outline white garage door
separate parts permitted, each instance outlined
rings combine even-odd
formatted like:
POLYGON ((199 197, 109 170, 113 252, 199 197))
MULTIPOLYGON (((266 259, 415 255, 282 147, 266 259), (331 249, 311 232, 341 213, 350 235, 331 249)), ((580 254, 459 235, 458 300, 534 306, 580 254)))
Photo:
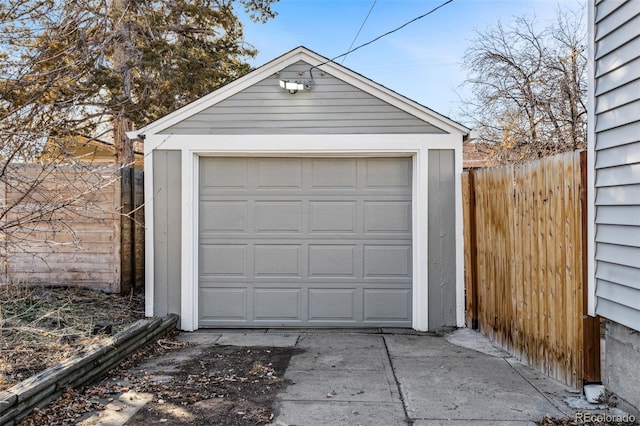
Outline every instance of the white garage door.
POLYGON ((250 158, 204 157, 200 159, 199 218, 199 327, 326 326, 411 326, 412 263, 411 242, 411 204, 412 160, 407 158, 250 158))

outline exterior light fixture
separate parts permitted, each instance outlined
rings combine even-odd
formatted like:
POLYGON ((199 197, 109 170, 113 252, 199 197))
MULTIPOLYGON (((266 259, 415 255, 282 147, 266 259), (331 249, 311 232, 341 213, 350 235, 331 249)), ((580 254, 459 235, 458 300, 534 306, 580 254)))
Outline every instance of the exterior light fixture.
POLYGON ((280 87, 288 91, 289 93, 294 94, 305 89, 305 84, 297 81, 281 80, 279 82, 280 87))

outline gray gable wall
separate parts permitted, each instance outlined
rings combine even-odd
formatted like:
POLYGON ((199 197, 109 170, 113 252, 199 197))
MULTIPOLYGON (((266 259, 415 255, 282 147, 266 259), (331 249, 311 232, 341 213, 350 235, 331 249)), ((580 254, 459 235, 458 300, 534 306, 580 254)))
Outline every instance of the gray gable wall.
POLYGON ((281 71, 180 122, 160 132, 166 134, 259 134, 263 135, 276 134, 360 134, 367 133, 390 134, 442 134, 446 132, 418 118, 328 74, 317 69, 310 70, 311 66, 302 60, 281 71), (309 81, 313 75, 312 89, 290 94, 279 86, 279 79, 309 81))
POLYGON ((640 331, 640 1, 636 0, 621 1, 602 1, 596 3, 594 32, 595 106, 595 234, 596 313, 633 329, 640 331))

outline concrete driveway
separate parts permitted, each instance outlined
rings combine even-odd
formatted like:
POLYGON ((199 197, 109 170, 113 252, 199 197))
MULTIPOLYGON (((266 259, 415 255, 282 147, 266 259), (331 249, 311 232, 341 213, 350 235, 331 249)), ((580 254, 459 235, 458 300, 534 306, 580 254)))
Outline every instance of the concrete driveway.
POLYGON ((574 411, 565 404, 564 399, 578 396, 577 392, 519 363, 492 345, 479 333, 466 329, 461 329, 444 337, 397 330, 301 331, 266 330, 258 332, 203 331, 181 335, 181 339, 203 343, 215 338, 216 343, 247 346, 289 346, 304 349, 303 353, 293 356, 285 375, 293 383, 278 395, 274 425, 356 425, 517 424, 532 424, 546 416, 573 417, 574 411))
MULTIPOLYGON (((167 371, 166 360, 186 362, 201 355, 199 348, 215 345, 293 347, 304 350, 292 357, 284 376, 291 383, 277 395, 275 406, 276 417, 271 426, 293 425, 330 426, 343 425, 517 425, 534 424, 546 416, 574 418, 577 410, 569 407, 565 401, 580 401, 580 393, 561 384, 521 364, 493 345, 479 333, 466 329, 460 329, 444 336, 437 336, 405 330, 389 329, 355 330, 209 330, 180 334, 176 339, 199 344, 168 353, 142 366, 149 374, 154 368, 167 371)), ((124 403, 109 408, 80 424, 107 426, 122 425, 154 396, 142 394, 135 397, 120 398, 124 403)), ((578 404, 579 410, 585 412, 585 407, 578 404)))

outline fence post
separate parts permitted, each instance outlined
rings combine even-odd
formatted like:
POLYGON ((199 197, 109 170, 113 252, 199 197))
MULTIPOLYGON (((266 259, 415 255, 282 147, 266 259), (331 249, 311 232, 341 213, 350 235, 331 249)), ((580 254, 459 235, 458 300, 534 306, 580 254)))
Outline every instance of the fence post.
POLYGON ((477 330, 479 329, 478 287, 477 274, 477 241, 476 218, 476 204, 475 181, 475 168, 469 168, 469 234, 470 248, 469 246, 470 266, 469 270, 471 289, 471 306, 472 310, 471 315, 471 323, 472 329, 477 330))
POLYGON ((132 168, 132 207, 133 211, 132 216, 133 221, 132 226, 133 244, 132 242, 133 260, 132 264, 133 270, 133 281, 132 285, 134 292, 138 292, 144 290, 144 241, 145 236, 144 223, 144 212, 143 208, 144 202, 144 196, 143 192, 144 186, 144 171, 132 168))
POLYGON ((133 198, 132 187, 132 168, 126 167, 121 167, 121 201, 120 205, 121 243, 120 255, 121 271, 121 293, 129 293, 132 288, 132 263, 134 260, 134 254, 132 250, 133 245, 133 223, 130 215, 132 211, 133 198))
POLYGON ((587 252, 588 242, 588 220, 587 209, 589 208, 587 198, 588 185, 587 174, 587 151, 580 151, 580 173, 581 183, 580 200, 581 204, 582 250, 582 311, 583 325, 582 329, 583 333, 582 340, 583 360, 582 377, 584 383, 601 383, 600 355, 600 322, 599 317, 592 317, 588 315, 588 256, 587 252))
POLYGON ((137 260, 136 259, 136 206, 136 195, 135 172, 135 167, 129 167, 128 172, 130 176, 130 185, 131 203, 130 210, 128 213, 128 217, 130 222, 131 244, 130 250, 131 256, 130 262, 131 272, 130 276, 131 284, 131 290, 135 290, 137 280, 136 269, 137 260))

